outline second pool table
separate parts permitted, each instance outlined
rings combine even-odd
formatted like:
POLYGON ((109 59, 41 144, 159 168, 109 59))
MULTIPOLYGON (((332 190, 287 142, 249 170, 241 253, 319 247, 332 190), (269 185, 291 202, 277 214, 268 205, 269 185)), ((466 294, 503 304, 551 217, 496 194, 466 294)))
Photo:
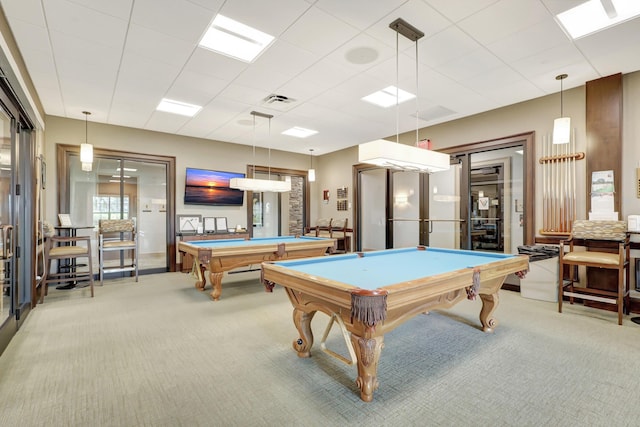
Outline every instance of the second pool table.
MULTIPOLYGON (((314 338, 311 329, 311 321, 318 310, 331 317, 330 326, 336 320, 349 338, 352 353, 356 360, 358 372, 356 381, 362 400, 371 401, 378 386, 377 369, 385 334, 417 314, 439 308, 448 308, 466 298, 474 299, 478 294, 482 302, 480 321, 485 332, 491 332, 498 323, 492 316, 498 304, 498 292, 507 275, 514 273, 520 274, 528 271, 528 257, 484 252, 421 247, 350 254, 300 260, 262 263, 262 279, 266 286, 280 285, 284 287, 293 306, 293 319, 300 336, 292 343, 299 357, 309 357, 314 338)), ((333 353, 338 359, 348 360, 333 353)))
POLYGON ((254 264, 258 265, 264 261, 270 261, 322 256, 328 251, 332 252, 335 247, 335 239, 309 237, 282 236, 263 238, 207 240, 179 242, 178 250, 192 256, 194 260, 194 271, 197 276, 196 288, 203 291, 206 284, 204 272, 208 268, 212 288, 211 297, 214 301, 218 301, 222 292, 222 279, 225 272, 241 267, 246 267, 254 264))

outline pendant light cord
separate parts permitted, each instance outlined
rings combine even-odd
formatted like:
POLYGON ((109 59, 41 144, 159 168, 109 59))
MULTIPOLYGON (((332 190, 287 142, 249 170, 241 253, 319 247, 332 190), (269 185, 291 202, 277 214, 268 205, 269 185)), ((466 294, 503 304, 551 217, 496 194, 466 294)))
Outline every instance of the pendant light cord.
POLYGON ((418 75, 419 71, 418 50, 418 38, 415 41, 415 54, 416 58, 415 65, 416 92, 416 140, 415 145, 418 146, 419 140, 419 79, 418 75))
POLYGON ((396 93, 395 92, 396 104, 396 143, 399 143, 399 32, 396 27, 396 83, 395 87, 396 93))

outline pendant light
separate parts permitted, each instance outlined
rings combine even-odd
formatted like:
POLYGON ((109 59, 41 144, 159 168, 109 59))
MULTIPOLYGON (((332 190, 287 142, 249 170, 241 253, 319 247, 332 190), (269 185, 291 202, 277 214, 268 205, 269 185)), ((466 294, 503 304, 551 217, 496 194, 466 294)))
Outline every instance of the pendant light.
POLYGON ((92 112, 84 111, 81 113, 85 114, 85 143, 80 144, 80 160, 82 164, 82 171, 92 171, 93 155, 93 147, 88 141, 88 116, 92 112))
POLYGON ((253 155, 252 178, 231 178, 229 184, 230 188, 233 188, 245 191, 260 192, 286 192, 291 190, 291 182, 289 181, 271 180, 271 159, 271 148, 268 149, 269 157, 269 172, 268 179, 255 179, 255 142, 256 120, 256 116, 266 118, 269 120, 269 135, 270 131, 271 119, 273 115, 253 111, 250 113, 253 117, 253 155))
POLYGON ((310 167, 308 171, 308 181, 311 182, 315 182, 316 178, 315 170, 313 167, 313 153, 314 149, 309 149, 310 153, 310 167))
POLYGON ((560 81, 561 86, 560 95, 560 117, 555 119, 554 122, 553 135, 552 140, 553 144, 565 144, 570 142, 571 127, 570 122, 570 117, 563 117, 563 80, 569 76, 566 74, 561 74, 555 77, 555 79, 560 81))
POLYGON ((371 164, 385 168, 416 171, 430 173, 449 169, 450 155, 419 147, 418 132, 418 111, 416 111, 416 141, 414 146, 399 143, 399 110, 398 93, 399 35, 401 34, 410 40, 415 42, 416 84, 416 107, 418 103, 418 40, 424 36, 422 32, 399 17, 388 26, 396 32, 396 143, 380 139, 359 145, 359 162, 371 164))

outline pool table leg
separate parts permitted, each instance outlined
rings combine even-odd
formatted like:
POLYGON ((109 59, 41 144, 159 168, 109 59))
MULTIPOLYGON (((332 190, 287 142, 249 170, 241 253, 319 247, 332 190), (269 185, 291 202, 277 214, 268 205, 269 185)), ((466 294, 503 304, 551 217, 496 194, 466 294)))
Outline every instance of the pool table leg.
POLYGON ((200 261, 195 260, 193 265, 192 272, 196 277, 196 281, 195 286, 199 291, 203 291, 206 284, 206 281, 204 273, 206 269, 204 265, 200 261))
POLYGON ((300 337, 293 341, 293 349, 297 352, 299 357, 306 358, 310 357, 311 355, 310 351, 313 344, 313 334, 311 328, 311 321, 317 311, 306 312, 298 308, 294 308, 293 315, 294 324, 298 330, 300 337))
POLYGON ((358 372, 358 376, 356 380, 356 384, 360 390, 361 394, 361 399, 366 402, 371 402, 373 398, 373 392, 377 389, 379 384, 377 380, 377 369, 381 351, 384 345, 384 336, 376 336, 368 338, 360 337, 351 332, 351 341, 357 357, 358 372))
POLYGON ((493 332, 493 330, 497 325, 498 323, 496 319, 492 317, 493 313, 497 307, 499 300, 498 292, 491 294, 479 294, 482 301, 482 308, 480 314, 480 321, 482 325, 484 332, 493 332))
POLYGON ((222 286, 221 284, 224 272, 216 272, 210 271, 209 277, 212 284, 212 290, 210 294, 211 298, 215 301, 218 301, 221 295, 222 291, 222 286))

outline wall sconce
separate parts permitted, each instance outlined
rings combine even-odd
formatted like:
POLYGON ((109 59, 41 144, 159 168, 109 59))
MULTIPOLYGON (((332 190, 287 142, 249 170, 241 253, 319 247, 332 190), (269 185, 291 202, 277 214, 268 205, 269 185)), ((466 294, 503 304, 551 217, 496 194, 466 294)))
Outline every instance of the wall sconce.
POLYGON ((82 164, 82 171, 92 171, 93 155, 93 146, 88 143, 88 117, 91 113, 87 111, 83 111, 82 113, 85 114, 85 143, 80 144, 80 160, 82 164))
POLYGON ((563 80, 569 75, 565 74, 557 75, 555 80, 559 80, 561 85, 560 97, 561 105, 561 110, 560 117, 555 119, 554 122, 553 135, 552 140, 553 144, 565 144, 570 142, 570 135, 571 131, 570 124, 570 117, 563 117, 563 80))

